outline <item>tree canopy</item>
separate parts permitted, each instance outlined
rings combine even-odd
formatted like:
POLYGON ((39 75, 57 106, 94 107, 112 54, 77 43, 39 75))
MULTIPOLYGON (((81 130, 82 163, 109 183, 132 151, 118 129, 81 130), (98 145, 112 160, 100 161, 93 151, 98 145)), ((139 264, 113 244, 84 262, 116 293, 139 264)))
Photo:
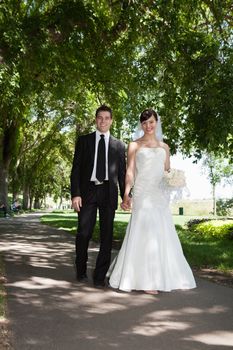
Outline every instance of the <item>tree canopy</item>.
MULTIPOLYGON (((129 132, 136 126, 140 111, 148 107, 154 107, 162 117, 164 135, 171 148, 173 154, 178 148, 187 155, 194 155, 199 159, 205 151, 229 157, 233 157, 233 89, 233 71, 232 38, 233 8, 231 0, 161 0, 157 1, 135 0, 6 0, 0 4, 0 201, 6 201, 9 170, 16 168, 27 141, 27 126, 29 122, 32 135, 32 115, 38 122, 45 121, 41 126, 45 133, 48 125, 58 119, 60 136, 66 130, 76 130, 78 134, 89 131, 93 124, 95 108, 102 103, 110 104, 114 112, 115 121, 113 127, 113 133, 119 137, 130 137, 129 132), (122 133, 127 126, 129 133, 122 133)), ((51 147, 57 149, 57 136, 50 136, 51 147)))

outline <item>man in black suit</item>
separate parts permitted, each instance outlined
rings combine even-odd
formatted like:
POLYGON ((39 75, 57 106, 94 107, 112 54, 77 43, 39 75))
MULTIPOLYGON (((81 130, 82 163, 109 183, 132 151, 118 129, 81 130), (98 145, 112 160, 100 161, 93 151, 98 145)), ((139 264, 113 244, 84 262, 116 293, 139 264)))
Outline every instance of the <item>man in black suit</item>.
POLYGON ((112 123, 112 109, 105 105, 101 105, 96 111, 96 131, 90 134, 79 137, 76 145, 71 176, 71 186, 72 206, 78 213, 78 228, 76 238, 76 259, 75 261, 77 281, 87 281, 87 266, 88 254, 87 254, 89 242, 92 236, 96 221, 97 209, 99 210, 100 236, 100 247, 93 276, 94 285, 97 287, 105 287, 105 277, 110 264, 113 232, 113 223, 118 200, 118 183, 122 199, 124 194, 126 165, 125 160, 125 146, 123 142, 111 136, 109 130, 112 123))

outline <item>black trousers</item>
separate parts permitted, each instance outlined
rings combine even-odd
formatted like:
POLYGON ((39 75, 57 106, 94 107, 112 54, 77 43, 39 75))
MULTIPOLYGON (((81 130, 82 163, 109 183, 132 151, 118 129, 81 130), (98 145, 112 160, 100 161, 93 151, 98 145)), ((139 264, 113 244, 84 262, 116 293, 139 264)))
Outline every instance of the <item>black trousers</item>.
POLYGON ((78 228, 76 238, 76 260, 77 276, 80 277, 86 274, 88 257, 88 248, 89 242, 92 237, 97 215, 97 208, 99 211, 100 237, 100 249, 97 257, 95 269, 93 275, 94 282, 104 281, 107 272, 111 261, 111 255, 113 232, 113 224, 115 213, 115 208, 110 207, 109 194, 109 183, 105 182, 101 185, 96 185, 90 181, 90 187, 82 207, 78 215, 78 228))

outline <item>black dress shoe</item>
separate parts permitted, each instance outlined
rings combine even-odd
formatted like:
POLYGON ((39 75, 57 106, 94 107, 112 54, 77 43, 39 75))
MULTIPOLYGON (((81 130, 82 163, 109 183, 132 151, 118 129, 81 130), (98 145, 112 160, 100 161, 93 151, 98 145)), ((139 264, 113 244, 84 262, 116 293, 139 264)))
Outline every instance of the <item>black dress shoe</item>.
POLYGON ((94 287, 97 288, 101 288, 99 289, 104 288, 107 286, 105 282, 106 281, 98 281, 94 280, 93 283, 94 281, 94 287))
POLYGON ((77 274, 76 277, 77 281, 80 282, 84 283, 88 282, 88 278, 86 274, 80 275, 77 274))
POLYGON ((79 274, 77 270, 76 259, 74 259, 73 264, 74 269, 76 274, 76 280, 79 282, 84 282, 82 283, 88 282, 88 278, 86 273, 82 274, 79 274))

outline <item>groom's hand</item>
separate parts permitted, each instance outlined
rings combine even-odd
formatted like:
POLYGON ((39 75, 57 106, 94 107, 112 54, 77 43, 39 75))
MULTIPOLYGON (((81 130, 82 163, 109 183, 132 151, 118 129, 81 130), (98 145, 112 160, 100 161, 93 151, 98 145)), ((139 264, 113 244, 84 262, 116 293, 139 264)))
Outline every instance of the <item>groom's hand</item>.
POLYGON ((72 208, 77 212, 79 212, 82 206, 82 198, 79 196, 75 197, 73 197, 72 200, 72 208))
POLYGON ((124 197, 124 199, 121 204, 122 205, 120 205, 122 209, 126 211, 131 209, 131 199, 128 197, 126 200, 124 197))

